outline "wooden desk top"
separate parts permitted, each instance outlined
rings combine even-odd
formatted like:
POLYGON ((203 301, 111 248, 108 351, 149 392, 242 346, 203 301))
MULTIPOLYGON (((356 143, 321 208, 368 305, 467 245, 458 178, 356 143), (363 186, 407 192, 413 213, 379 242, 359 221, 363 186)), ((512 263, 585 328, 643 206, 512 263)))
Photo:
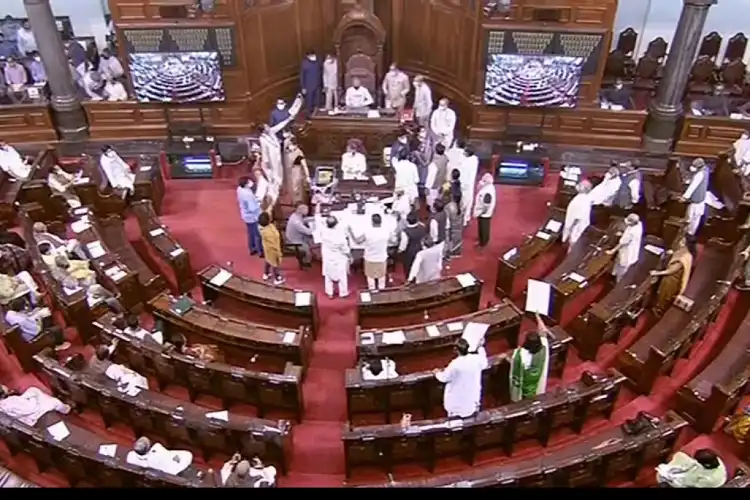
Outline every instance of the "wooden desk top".
POLYGON ((547 219, 538 230, 528 236, 520 246, 514 248, 517 251, 513 252, 511 248, 499 259, 508 266, 514 269, 520 269, 528 263, 543 253, 555 243, 560 237, 565 218, 565 210, 556 207, 552 207, 547 219), (546 238, 537 236, 539 232, 549 236, 546 238), (549 228, 557 228, 554 232, 549 228), (556 224, 560 224, 559 229, 556 224))
POLYGON ((358 307, 362 309, 375 308, 386 306, 396 306, 407 303, 416 303, 431 300, 438 296, 474 292, 481 289, 483 281, 471 273, 463 273, 473 278, 475 282, 472 286, 465 287, 460 283, 456 276, 444 277, 437 281, 394 288, 389 288, 376 292, 359 292, 358 297, 358 307), (370 300, 366 300, 369 295, 370 300))

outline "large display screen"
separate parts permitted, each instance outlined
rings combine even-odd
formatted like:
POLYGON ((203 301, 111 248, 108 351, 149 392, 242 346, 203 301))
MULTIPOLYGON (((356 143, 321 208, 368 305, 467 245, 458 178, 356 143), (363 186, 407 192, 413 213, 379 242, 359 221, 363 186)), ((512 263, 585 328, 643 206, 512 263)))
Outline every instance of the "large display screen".
POLYGON ((485 77, 484 104, 494 106, 539 107, 571 108, 576 105, 584 61, 583 57, 574 57, 550 55, 489 54, 485 77))
POLYGON ((220 55, 216 52, 182 52, 178 53, 129 53, 130 70, 134 93, 139 102, 169 103, 217 102, 226 100, 220 61, 220 55))

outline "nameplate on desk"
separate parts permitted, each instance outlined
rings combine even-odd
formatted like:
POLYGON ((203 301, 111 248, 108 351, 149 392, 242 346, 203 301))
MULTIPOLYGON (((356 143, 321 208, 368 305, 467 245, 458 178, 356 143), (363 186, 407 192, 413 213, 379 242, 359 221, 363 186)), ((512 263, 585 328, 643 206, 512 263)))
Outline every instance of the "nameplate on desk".
POLYGON ((514 247, 509 250, 503 255, 502 259, 507 261, 514 257, 518 252, 517 248, 514 247))
POLYGON ((158 229, 151 230, 149 233, 149 235, 154 237, 159 236, 165 234, 165 232, 163 228, 156 228, 158 229))

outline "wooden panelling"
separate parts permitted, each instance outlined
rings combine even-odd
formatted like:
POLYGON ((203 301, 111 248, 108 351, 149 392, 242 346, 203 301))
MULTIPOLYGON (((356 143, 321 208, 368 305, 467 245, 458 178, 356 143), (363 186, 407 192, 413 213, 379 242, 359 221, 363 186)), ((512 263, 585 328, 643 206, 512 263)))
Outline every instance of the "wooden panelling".
POLYGON ((508 126, 541 127, 541 141, 574 145, 594 145, 603 148, 634 150, 640 149, 641 136, 646 117, 646 112, 630 111, 617 112, 592 108, 545 110, 526 110, 510 108, 506 110, 493 109, 489 110, 482 109, 477 112, 476 120, 470 129, 470 138, 482 140, 499 140, 508 126))
POLYGON ((45 105, 26 104, 8 105, 0 106, 0 138, 12 144, 27 143, 43 143, 57 141, 57 135, 53 126, 49 108, 45 105))
POLYGON ((513 0, 510 16, 497 16, 483 21, 487 26, 491 25, 496 28, 501 28, 507 23, 524 23, 531 27, 535 26, 553 28, 573 28, 596 27, 610 29, 613 24, 617 8, 617 0, 579 0, 575 1, 557 0, 513 0), (534 23, 534 9, 558 9, 562 11, 561 22, 551 23, 534 23))
POLYGON ((692 156, 715 157, 730 147, 748 127, 748 120, 736 120, 725 117, 707 117, 687 116, 683 122, 683 127, 675 148, 675 153, 692 156))
MULTIPOLYGON (((162 7, 168 7, 184 6, 187 7, 192 3, 188 1, 160 0, 143 0, 139 1, 125 0, 110 0, 109 3, 113 18, 117 21, 127 22, 136 21, 162 21, 162 7)), ((234 0, 214 0, 215 6, 214 10, 209 14, 203 14, 201 13, 196 16, 204 19, 221 19, 226 20, 232 18, 232 4, 234 0)))

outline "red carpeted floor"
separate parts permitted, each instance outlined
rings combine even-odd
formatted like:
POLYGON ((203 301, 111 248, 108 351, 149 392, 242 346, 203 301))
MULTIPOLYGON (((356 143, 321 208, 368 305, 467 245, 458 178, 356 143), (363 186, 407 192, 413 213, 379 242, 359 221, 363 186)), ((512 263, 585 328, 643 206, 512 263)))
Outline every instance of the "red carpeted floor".
MULTIPOLYGON (((322 292, 322 280, 319 267, 300 272, 294 259, 288 259, 281 268, 290 287, 318 291, 321 325, 304 387, 305 410, 303 421, 294 428, 294 452, 289 475, 280 480, 280 486, 340 486, 344 480, 343 450, 339 439, 345 416, 344 370, 355 364, 355 294, 346 299, 328 299, 322 292)), ((262 260, 248 256, 245 229, 237 214, 234 181, 184 181, 169 181, 162 220, 170 231, 191 254, 193 265, 197 269, 209 264, 232 262, 237 272, 249 276, 261 276, 262 260)), ((480 250, 475 248, 476 228, 472 223, 465 236, 464 254, 446 273, 474 272, 486 282, 482 304, 495 300, 493 292, 498 256, 507 249, 518 244, 524 235, 535 231, 544 220, 556 181, 553 176, 543 188, 498 186, 498 206, 494 220, 490 247, 480 250)), ((661 414, 678 388, 704 365, 716 348, 726 337, 728 311, 735 295, 702 342, 695 346, 688 360, 680 361, 672 376, 661 378, 650 397, 636 397, 626 389, 612 420, 619 422, 641 410, 661 414)), ((550 382, 554 384, 575 382, 584 370, 602 370, 611 365, 619 353, 636 340, 643 329, 638 326, 624 332, 618 345, 603 347, 596 362, 581 363, 572 349, 563 379, 550 382)), ((13 471, 43 486, 64 486, 66 482, 55 473, 39 474, 29 460, 9 457, 5 450, 0 450, 0 463, 6 462, 13 471)), ((34 375, 23 375, 14 359, 0 346, 0 372, 3 383, 19 389, 41 384, 34 375)), ((533 443, 521 445, 511 460, 527 458, 531 455, 540 455, 581 437, 564 431, 556 434, 547 450, 533 443)), ((688 447, 707 444, 719 450, 731 467, 736 461, 731 443, 719 436, 699 436, 688 447)), ((128 444, 129 432, 116 429, 99 431, 116 435, 118 441, 128 444)), ((595 420, 586 426, 585 434, 613 424, 595 420)), ((353 276, 350 287, 354 290, 365 288, 363 276, 353 276)), ((397 479, 425 472, 408 468, 395 474, 397 479)), ((84 414, 79 421, 97 428, 96 416, 84 414)), ((649 484, 653 477, 652 473, 644 471, 644 480, 622 486, 649 484)), ((129 220, 128 232, 133 240, 138 239, 138 228, 129 220)), ((502 463, 509 458, 491 456, 479 463, 502 463)), ((460 469, 465 466, 449 463, 436 472, 460 469)), ((381 481, 385 479, 382 472, 359 480, 381 481)), ((555 265, 550 258, 545 267, 555 265)), ((581 300, 591 301, 593 296, 581 300)))

